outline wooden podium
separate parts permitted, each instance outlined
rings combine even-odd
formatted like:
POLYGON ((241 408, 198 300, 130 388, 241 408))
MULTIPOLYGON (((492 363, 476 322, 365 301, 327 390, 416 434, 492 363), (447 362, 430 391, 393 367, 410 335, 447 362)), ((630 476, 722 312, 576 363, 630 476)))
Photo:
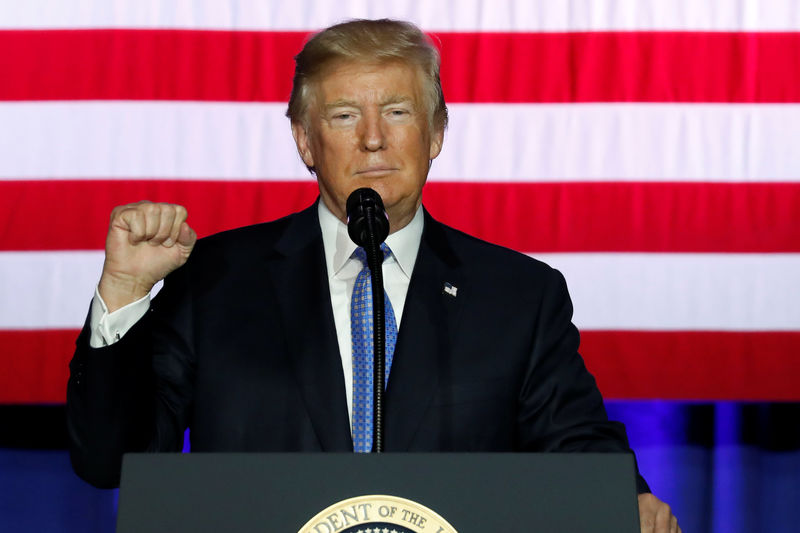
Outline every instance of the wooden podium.
POLYGON ((118 533, 140 532, 201 533, 205 532, 328 533, 413 533, 532 532, 591 532, 638 533, 639 527, 633 456, 626 454, 489 454, 451 453, 379 454, 205 454, 129 454, 124 457, 117 527, 118 533))

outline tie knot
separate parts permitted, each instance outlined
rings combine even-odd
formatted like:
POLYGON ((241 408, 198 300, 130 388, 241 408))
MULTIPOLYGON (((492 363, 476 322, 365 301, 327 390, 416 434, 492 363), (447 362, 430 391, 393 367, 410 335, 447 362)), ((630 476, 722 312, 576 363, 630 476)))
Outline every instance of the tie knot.
MULTIPOLYGON (((360 261, 365 267, 368 265, 367 261, 366 252, 363 247, 357 247, 353 254, 353 257, 360 261)), ((392 253, 390 248, 385 244, 387 243, 383 243, 379 246, 383 253, 383 259, 385 260, 392 253)))

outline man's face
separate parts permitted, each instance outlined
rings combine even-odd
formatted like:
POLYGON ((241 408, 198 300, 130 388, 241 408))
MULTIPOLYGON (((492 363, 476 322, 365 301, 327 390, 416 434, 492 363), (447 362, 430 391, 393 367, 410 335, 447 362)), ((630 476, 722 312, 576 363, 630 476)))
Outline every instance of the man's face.
POLYGON ((418 69, 402 63, 372 64, 349 62, 333 66, 314 87, 308 113, 308 130, 299 124, 293 124, 292 129, 299 152, 306 165, 315 167, 322 200, 339 219, 346 220, 346 200, 351 192, 360 187, 370 187, 381 195, 389 216, 391 231, 396 231, 409 223, 420 203, 422 188, 426 180, 430 161, 439 154, 443 139, 443 131, 431 132, 423 100, 418 69))

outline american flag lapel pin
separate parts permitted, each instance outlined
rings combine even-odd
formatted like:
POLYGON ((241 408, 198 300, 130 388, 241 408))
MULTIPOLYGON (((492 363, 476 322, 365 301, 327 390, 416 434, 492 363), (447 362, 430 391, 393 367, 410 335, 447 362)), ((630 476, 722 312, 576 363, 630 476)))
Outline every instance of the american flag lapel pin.
POLYGON ((449 282, 445 282, 443 288, 443 293, 455 298, 457 295, 458 288, 450 283, 449 282))

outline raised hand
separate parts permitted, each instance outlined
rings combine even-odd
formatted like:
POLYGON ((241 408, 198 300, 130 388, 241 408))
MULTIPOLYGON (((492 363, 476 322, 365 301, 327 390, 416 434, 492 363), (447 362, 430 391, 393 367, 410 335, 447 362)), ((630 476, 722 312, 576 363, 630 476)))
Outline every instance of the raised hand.
POLYGON ((196 234, 186 222, 187 212, 183 206, 172 204, 143 201, 116 207, 112 211, 109 229, 106 241, 104 266, 98 290, 110 313, 145 296, 155 284, 187 261, 197 239, 196 234))

